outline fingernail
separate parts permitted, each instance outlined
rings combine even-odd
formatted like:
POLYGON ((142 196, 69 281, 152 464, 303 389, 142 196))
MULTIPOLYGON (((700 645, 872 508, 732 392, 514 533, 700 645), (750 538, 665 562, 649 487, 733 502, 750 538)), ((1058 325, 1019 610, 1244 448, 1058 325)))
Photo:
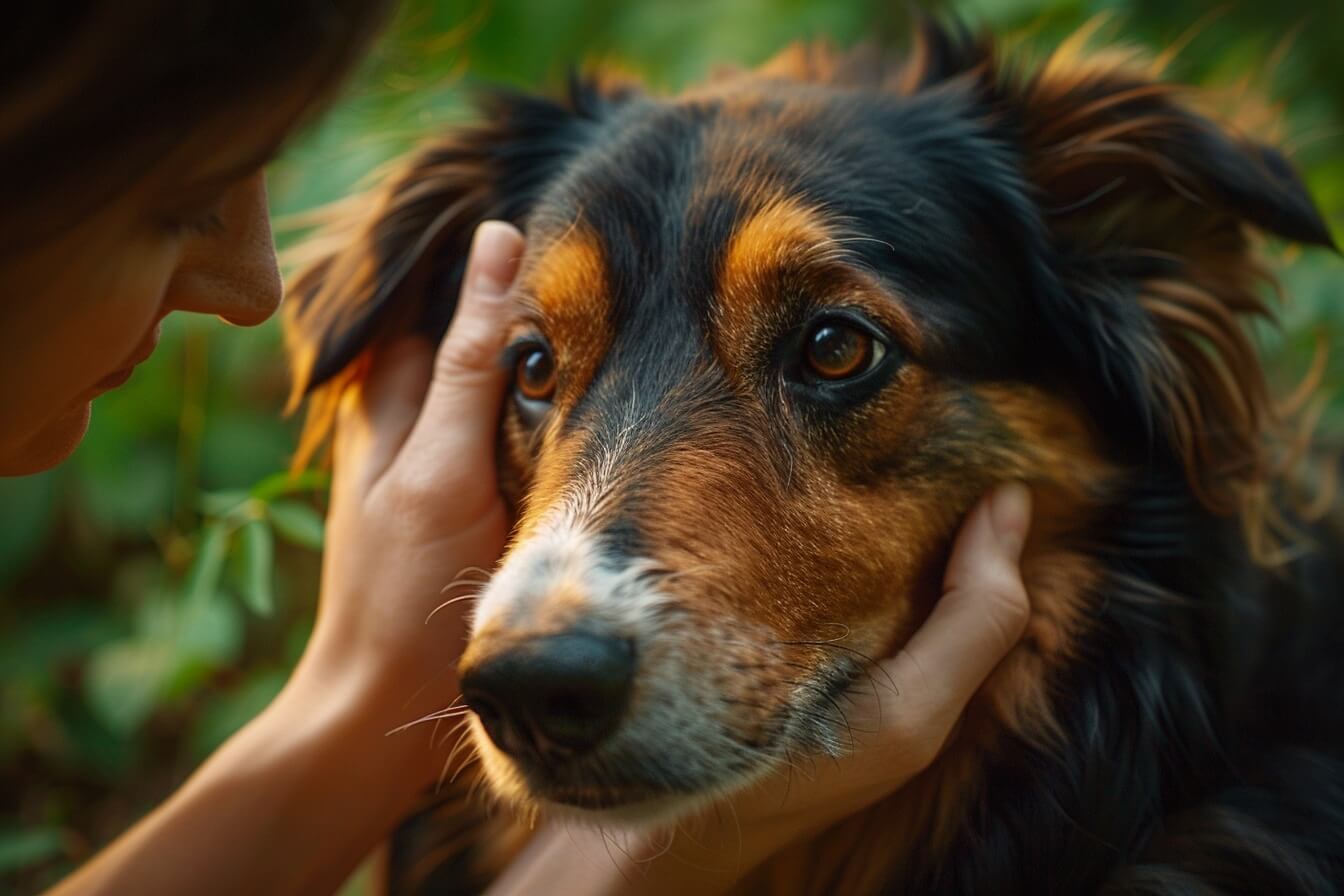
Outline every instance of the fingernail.
POLYGON ((1030 526, 1031 504, 1031 492, 1023 483, 1013 482, 998 486, 991 497, 990 515, 995 533, 1002 545, 1015 557, 1020 554, 1030 526))
POLYGON ((490 220, 482 223, 476 230, 471 251, 472 289, 484 299, 497 299, 503 297, 508 291, 515 276, 521 259, 523 240, 521 233, 507 222, 490 220))

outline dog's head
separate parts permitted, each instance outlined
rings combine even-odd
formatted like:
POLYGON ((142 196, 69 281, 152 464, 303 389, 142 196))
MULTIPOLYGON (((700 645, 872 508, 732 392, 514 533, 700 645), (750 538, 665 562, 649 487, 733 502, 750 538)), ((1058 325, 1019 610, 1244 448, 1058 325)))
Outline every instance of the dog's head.
MULTIPOLYGON (((1261 311, 1247 229, 1325 245, 1330 236, 1301 183, 1279 153, 1216 126, 1123 57, 1058 55, 1026 76, 1002 68, 988 44, 926 26, 910 60, 891 67, 868 55, 795 48, 757 72, 734 75, 667 100, 600 79, 577 83, 564 102, 502 94, 484 106, 484 124, 445 135, 407 163, 296 284, 288 317, 301 390, 338 383, 372 341, 411 326, 441 332, 451 314, 468 237, 480 219, 504 217, 525 228, 529 246, 516 289, 526 309, 508 350, 516 381, 504 415, 501 455, 519 515, 511 548, 476 604, 474 632, 460 669, 486 771, 496 791, 520 801, 646 816, 742 785, 800 751, 841 749, 845 738, 838 697, 868 660, 898 648, 928 611, 957 520, 991 483, 1012 478, 1034 483, 1041 511, 1035 548, 1085 528, 1094 511, 1132 477, 1170 470, 1212 509, 1234 509, 1262 471, 1259 442, 1267 406, 1258 366, 1236 318, 1261 311)), ((1038 578, 1037 626, 1004 705, 1029 699, 1086 618, 1085 575, 1048 575, 1038 578)))

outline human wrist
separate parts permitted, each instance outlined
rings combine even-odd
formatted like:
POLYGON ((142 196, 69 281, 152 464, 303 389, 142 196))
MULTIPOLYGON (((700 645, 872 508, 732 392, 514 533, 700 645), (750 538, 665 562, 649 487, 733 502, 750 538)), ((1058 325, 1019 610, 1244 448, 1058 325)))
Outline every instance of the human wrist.
POLYGON ((335 775, 343 779, 338 797, 386 815, 390 823, 409 809, 430 778, 430 745, 427 729, 421 738, 416 731, 392 732, 398 727, 430 710, 418 708, 424 697, 380 667, 355 661, 340 664, 309 650, 276 700, 256 719, 254 739, 269 742, 290 753, 296 762, 317 771, 315 786, 325 789, 331 785, 322 778, 335 775))

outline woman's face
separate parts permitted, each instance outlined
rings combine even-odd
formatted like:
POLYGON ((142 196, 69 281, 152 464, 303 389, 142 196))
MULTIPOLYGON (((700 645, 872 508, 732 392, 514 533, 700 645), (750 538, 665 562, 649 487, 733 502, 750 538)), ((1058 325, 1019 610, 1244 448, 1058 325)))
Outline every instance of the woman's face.
POLYGON ((85 434, 94 398, 124 383, 155 347, 161 320, 172 311, 206 312, 238 325, 255 325, 267 319, 279 305, 281 290, 262 175, 215 175, 205 165, 165 167, 52 239, 17 254, 0 254, 0 477, 29 474, 55 466, 71 454, 85 434))

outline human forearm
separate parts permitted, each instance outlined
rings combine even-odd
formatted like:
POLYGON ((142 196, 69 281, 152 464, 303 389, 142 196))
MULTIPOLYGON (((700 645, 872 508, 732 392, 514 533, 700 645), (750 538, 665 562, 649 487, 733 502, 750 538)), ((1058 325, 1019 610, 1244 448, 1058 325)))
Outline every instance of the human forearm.
POLYGON ((184 893, 330 893, 409 807, 416 793, 404 774, 393 774, 410 762, 423 762, 428 749, 422 737, 384 737, 391 724, 384 710, 370 705, 368 683, 310 672, 301 673, 270 707, 216 752, 177 793, 54 891, 55 896, 97 893, 177 894, 184 893))

